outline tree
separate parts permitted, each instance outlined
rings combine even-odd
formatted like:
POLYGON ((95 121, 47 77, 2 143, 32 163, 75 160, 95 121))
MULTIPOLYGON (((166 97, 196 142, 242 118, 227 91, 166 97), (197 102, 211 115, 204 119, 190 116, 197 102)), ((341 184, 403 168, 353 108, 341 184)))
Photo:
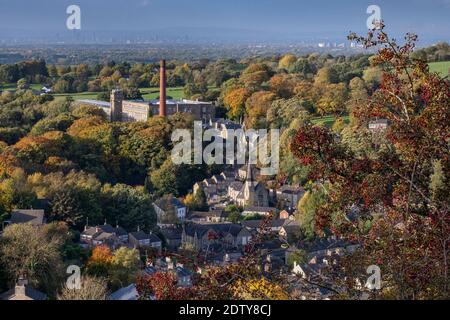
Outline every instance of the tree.
POLYGON ((103 300, 107 300, 108 296, 107 281, 101 278, 97 278, 88 276, 83 276, 81 279, 81 288, 77 288, 73 289, 67 287, 67 285, 63 288, 62 292, 58 295, 57 300, 75 300, 79 301, 84 300, 98 301, 103 300))
POLYGON ((331 68, 327 67, 323 67, 325 68, 320 69, 317 74, 314 81, 316 85, 323 85, 336 84, 338 81, 338 77, 335 70, 331 68))
POLYGON ((286 291, 278 284, 272 282, 263 277, 259 279, 254 279, 245 281, 239 280, 236 282, 233 289, 235 290, 236 294, 236 299, 249 300, 289 300, 289 297, 286 291))
POLYGON ((237 206, 233 204, 232 205, 228 205, 224 210, 228 215, 228 216, 227 220, 233 223, 238 223, 242 218, 242 209, 237 206))
MULTIPOLYGON (((449 86, 447 81, 430 72, 426 63, 411 57, 417 37, 409 33, 405 38, 405 44, 400 46, 386 34, 382 22, 377 30, 370 31, 367 37, 349 36, 369 47, 380 47, 378 53, 373 60, 374 65, 383 69, 382 84, 372 95, 370 104, 361 104, 352 112, 360 126, 366 127, 371 119, 377 118, 388 119, 391 123, 384 135, 389 148, 379 148, 379 144, 372 145, 369 151, 357 155, 325 128, 306 126, 299 129, 292 145, 292 150, 301 163, 312 165, 311 180, 329 181, 329 192, 324 203, 317 208, 315 216, 316 230, 330 230, 339 235, 358 240, 361 244, 361 250, 343 261, 341 270, 348 284, 343 286, 349 290, 353 287, 350 280, 362 275, 365 266, 376 265, 380 267, 383 275, 383 289, 375 295, 379 297, 394 297, 398 299, 431 299, 449 297, 448 272, 449 197, 434 199, 430 187, 435 161, 440 161, 444 172, 450 171, 449 155, 446 135, 449 130, 449 86)), ((444 189, 449 193, 447 184, 444 189)))
POLYGON ((292 75, 283 74, 279 74, 272 77, 269 82, 271 90, 279 97, 286 99, 292 98, 294 95, 294 91, 299 80, 294 76, 292 75))
POLYGON ((124 247, 122 247, 114 252, 112 259, 112 265, 109 274, 110 281, 113 288, 118 289, 129 285, 130 284, 135 282, 137 273, 138 273, 140 265, 140 261, 139 252, 137 249, 131 249, 124 247))
POLYGON ((382 69, 379 67, 371 67, 365 70, 364 71, 363 79, 370 89, 375 89, 380 86, 382 75, 382 69))
POLYGON ((105 277, 109 272, 111 268, 113 260, 113 254, 109 248, 109 247, 101 245, 103 246, 98 246, 93 249, 92 254, 88 261, 86 265, 86 272, 90 275, 100 277, 105 277))
POLYGON ((323 88, 323 94, 319 100, 317 104, 317 108, 318 112, 322 115, 333 114, 340 114, 346 111, 346 104, 348 92, 347 88, 344 82, 337 84, 330 84, 323 88))
POLYGON ((81 172, 71 171, 65 175, 61 172, 51 173, 47 175, 37 173, 28 177, 28 183, 33 191, 40 197, 48 199, 50 204, 48 215, 50 221, 66 221, 72 227, 82 230, 87 218, 92 223, 100 223, 103 217, 99 199, 100 197, 100 182, 96 179, 94 175, 81 172))
POLYGON ((145 230, 150 230, 156 225, 156 217, 150 196, 140 187, 133 187, 122 184, 118 184, 113 186, 106 184, 101 188, 100 201, 104 216, 107 220, 118 224, 128 230, 134 230, 139 227, 145 230))
POLYGON ((254 93, 247 99, 246 104, 246 110, 247 114, 246 121, 248 128, 252 128, 256 129, 261 128, 266 128, 267 126, 266 119, 267 113, 276 97, 274 93, 266 91, 259 91, 254 93))
POLYGON ((315 223, 316 215, 316 211, 324 202, 326 198, 325 191, 322 186, 318 185, 311 190, 306 192, 300 200, 298 204, 298 211, 297 218, 301 226, 302 231, 304 235, 308 238, 313 238, 316 234, 315 223))
POLYGON ((279 64, 279 68, 282 69, 288 70, 294 65, 297 60, 297 58, 296 56, 291 54, 288 54, 286 55, 280 59, 279 64))
POLYGON ((246 88, 237 88, 229 91, 227 95, 225 96, 224 101, 225 106, 229 109, 229 116, 233 119, 238 119, 244 115, 245 109, 245 103, 250 94, 246 88))
POLYGON ((202 185, 200 185, 200 186, 195 194, 195 201, 198 207, 199 211, 207 210, 208 208, 208 206, 206 196, 204 189, 202 185))
POLYGON ((288 257, 288 261, 287 263, 290 269, 294 268, 295 264, 300 265, 307 263, 307 254, 304 250, 300 250, 298 249, 289 254, 288 257))
POLYGON ((29 89, 29 83, 27 79, 26 78, 22 78, 17 81, 17 89, 21 90, 25 90, 29 89))
POLYGON ((251 92, 254 92, 260 90, 263 83, 269 80, 273 73, 272 72, 267 64, 261 63, 253 63, 248 66, 242 73, 240 80, 244 84, 245 88, 251 92))
POLYGON ((64 273, 61 255, 61 250, 67 236, 68 229, 63 224, 57 225, 52 224, 42 227, 35 227, 30 224, 15 224, 5 228, 4 232, 0 241, 0 260, 1 264, 5 269, 9 279, 14 283, 21 276, 26 276, 31 285, 44 291, 50 294, 54 294, 58 286, 64 273))

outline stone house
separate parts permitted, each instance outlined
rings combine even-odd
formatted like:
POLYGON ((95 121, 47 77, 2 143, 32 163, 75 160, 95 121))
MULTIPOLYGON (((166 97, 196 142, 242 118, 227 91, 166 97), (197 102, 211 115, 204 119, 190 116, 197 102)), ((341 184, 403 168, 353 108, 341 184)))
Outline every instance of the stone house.
POLYGON ((206 250, 210 246, 215 244, 225 248, 239 248, 248 244, 252 237, 251 233, 245 228, 236 224, 191 224, 185 226, 182 235, 182 244, 189 244, 198 250, 206 250))

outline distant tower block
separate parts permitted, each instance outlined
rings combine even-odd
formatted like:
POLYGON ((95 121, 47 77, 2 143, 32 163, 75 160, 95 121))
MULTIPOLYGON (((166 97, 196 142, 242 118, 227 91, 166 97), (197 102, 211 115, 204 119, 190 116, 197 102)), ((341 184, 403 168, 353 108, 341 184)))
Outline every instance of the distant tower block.
POLYGON ((118 122, 122 121, 123 98, 123 91, 118 89, 114 90, 112 90, 110 99, 111 105, 111 113, 110 117, 112 122, 118 122))
POLYGON ((166 62, 165 60, 161 60, 160 67, 160 102, 159 115, 165 118, 167 114, 166 109, 166 62))

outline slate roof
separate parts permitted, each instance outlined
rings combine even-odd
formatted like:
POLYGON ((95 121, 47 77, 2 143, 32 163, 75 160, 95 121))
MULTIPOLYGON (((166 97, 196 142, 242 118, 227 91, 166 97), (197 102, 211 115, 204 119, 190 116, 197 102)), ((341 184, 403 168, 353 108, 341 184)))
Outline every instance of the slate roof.
POLYGON ((294 223, 287 224, 283 226, 283 230, 284 229, 286 233, 291 234, 297 234, 301 232, 300 228, 300 224, 294 222, 294 223))
POLYGON ((109 300, 116 300, 125 301, 138 300, 139 295, 136 289, 136 285, 135 284, 131 284, 130 286, 122 288, 118 290, 110 295, 109 300))
POLYGON ((299 246, 302 249, 308 252, 313 252, 325 250, 329 249, 342 248, 346 247, 353 244, 353 243, 345 240, 339 239, 341 240, 335 240, 327 238, 322 238, 312 242, 301 242, 299 246))
POLYGON ((160 231, 165 238, 165 239, 170 240, 181 240, 182 236, 182 229, 180 228, 164 228, 160 231))
POLYGON ((17 224, 30 223, 35 226, 39 226, 44 224, 45 220, 44 215, 44 210, 28 210, 18 209, 16 210, 12 210, 10 222, 12 224, 17 224))
MULTIPOLYGON (((243 226, 250 229, 256 229, 260 228, 261 224, 262 224, 263 220, 246 220, 248 221, 243 221, 241 222, 242 226, 243 226)), ((284 226, 287 222, 287 220, 285 219, 274 219, 272 220, 271 221, 269 227, 274 228, 276 228, 284 226)))
MULTIPOLYGON (((33 300, 47 300, 47 295, 35 289, 28 285, 25 285, 25 296, 28 297, 33 300)), ((16 292, 16 288, 14 288, 2 294, 0 294, 0 300, 17 300, 16 292)))
POLYGON ((273 207, 248 207, 246 208, 245 208, 244 212, 260 212, 264 213, 269 212, 275 212, 277 209, 273 207))
POLYGON ((191 274, 191 272, 190 272, 186 269, 182 267, 178 266, 175 269, 176 272, 178 277, 189 277, 191 274))
MULTIPOLYGON (((170 204, 174 206, 176 208, 184 208, 185 206, 180 200, 174 197, 171 197, 170 202, 170 204)), ((155 203, 158 207, 164 210, 166 210, 167 206, 167 199, 163 198, 160 199, 155 202, 155 203)))
POLYGON ((304 192, 304 190, 302 188, 289 185, 285 185, 280 188, 280 192, 287 194, 298 194, 304 192))
POLYGON ((213 217, 220 218, 225 216, 226 215, 224 211, 222 210, 215 210, 206 212, 196 211, 192 211, 189 218, 191 219, 194 218, 198 218, 213 217))
POLYGON ((126 230, 119 226, 118 227, 114 227, 108 224, 105 224, 101 226, 98 226, 98 228, 105 232, 110 233, 114 233, 119 236, 128 234, 127 233, 126 230))
POLYGON ((241 190, 243 187, 243 183, 238 181, 237 181, 235 182, 234 182, 230 184, 230 188, 231 188, 237 191, 241 191, 241 190))
POLYGON ((191 224, 186 226, 185 229, 186 234, 193 237, 195 236, 195 233, 197 233, 197 237, 200 238, 204 236, 209 230, 213 230, 215 232, 224 234, 228 233, 235 237, 240 233, 243 228, 239 225, 229 223, 231 224, 191 224))
POLYGON ((160 242, 161 242, 161 239, 157 236, 154 234, 148 234, 142 231, 136 231, 138 232, 133 232, 129 234, 134 237, 137 241, 145 240, 149 239, 151 243, 160 242))

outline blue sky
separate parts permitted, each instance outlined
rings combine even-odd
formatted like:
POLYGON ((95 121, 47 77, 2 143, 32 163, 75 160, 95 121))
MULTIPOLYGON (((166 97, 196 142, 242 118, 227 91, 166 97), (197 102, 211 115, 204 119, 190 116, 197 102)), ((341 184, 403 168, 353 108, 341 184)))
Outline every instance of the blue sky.
POLYGON ((307 1, 301 0, 0 0, 0 30, 28 30, 44 32, 59 32, 65 30, 66 9, 69 4, 78 4, 82 11, 82 29, 87 30, 103 30, 107 31, 120 30, 126 31, 130 30, 151 31, 175 27, 182 28, 211 28, 211 33, 216 29, 254 30, 261 33, 274 34, 286 33, 303 35, 310 34, 324 35, 329 34, 347 34, 350 30, 359 32, 364 31, 367 18, 366 10, 368 5, 375 4, 381 7, 383 17, 392 33, 402 33, 409 31, 418 33, 423 37, 432 37, 448 40, 450 32, 450 0, 311 0, 307 1))

